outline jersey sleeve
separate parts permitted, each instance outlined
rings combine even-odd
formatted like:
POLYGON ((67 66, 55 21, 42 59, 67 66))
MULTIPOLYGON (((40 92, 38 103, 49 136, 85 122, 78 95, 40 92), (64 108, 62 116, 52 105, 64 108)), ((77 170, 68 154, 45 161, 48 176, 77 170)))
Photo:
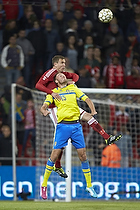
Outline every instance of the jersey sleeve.
POLYGON ((36 88, 41 91, 46 92, 48 94, 52 94, 53 91, 46 87, 46 85, 49 81, 47 78, 44 82, 43 77, 43 75, 36 84, 35 87, 36 88))
POLYGON ((54 75, 58 72, 54 69, 49 69, 51 70, 46 71, 40 78, 36 84, 35 87, 36 88, 41 91, 48 93, 46 94, 51 94, 53 93, 52 89, 54 88, 54 85, 50 85, 55 82, 53 82, 54 75))
POLYGON ((43 102, 48 105, 48 106, 53 103, 53 98, 49 93, 46 97, 45 101, 43 102))
POLYGON ((88 96, 84 94, 86 93, 83 93, 79 88, 78 89, 76 85, 72 85, 74 86, 74 88, 77 98, 79 98, 81 100, 85 101, 88 97, 88 96))
POLYGON ((46 87, 46 85, 49 81, 49 80, 47 77, 44 81, 43 78, 44 77, 43 74, 37 83, 36 82, 35 88, 39 90, 47 93, 48 94, 52 94, 53 91, 46 87))

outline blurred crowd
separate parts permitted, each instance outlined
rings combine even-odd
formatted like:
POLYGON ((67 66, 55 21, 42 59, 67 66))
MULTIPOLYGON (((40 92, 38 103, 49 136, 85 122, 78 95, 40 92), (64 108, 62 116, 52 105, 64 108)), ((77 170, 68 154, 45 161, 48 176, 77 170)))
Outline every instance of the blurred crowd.
MULTIPOLYGON (((9 1, 5 0, 1 0, 0 9, 0 50, 1 58, 0 62, 1 66, 0 71, 5 72, 6 83, 0 100, 0 116, 1 136, 5 139, 3 131, 10 129, 11 83, 16 83, 25 87, 34 88, 37 81, 44 72, 52 67, 51 60, 53 56, 58 54, 66 57, 66 71, 78 73, 79 77, 77 86, 81 88, 115 88, 140 89, 140 0, 134 0, 58 0, 35 0, 33 4, 31 0, 15 0, 9 1), (98 20, 98 12, 105 7, 109 8, 113 11, 114 17, 110 23, 103 23, 98 20), (2 129, 6 125, 9 127, 2 129)), ((24 92, 20 88, 17 89, 16 100, 17 104, 18 140, 22 146, 21 155, 24 156, 25 148, 29 134, 32 136, 32 146, 35 151, 35 127, 33 101, 31 95, 24 92), (28 117, 30 119, 24 120, 28 117)), ((11 136, 7 137, 11 139, 11 136)))
POLYGON ((3 0, 0 6, 0 38, 1 66, 5 69, 6 77, 6 83, 9 85, 17 80, 19 76, 23 76, 27 87, 34 88, 34 86, 39 77, 43 72, 52 67, 51 60, 54 55, 61 54, 67 58, 67 68, 69 71, 73 71, 79 74, 80 78, 77 84, 80 87, 86 87, 129 88, 140 88, 140 83, 139 79, 140 71, 140 65, 139 61, 140 53, 140 1, 136 0, 117 0, 115 1, 111 0, 93 1, 89 0, 81 1, 66 0, 56 1, 34 1, 34 5, 31 1, 23 1, 14 0, 11 5, 9 1, 3 0), (98 12, 104 7, 110 8, 114 14, 113 20, 107 24, 100 22, 98 18, 98 12))

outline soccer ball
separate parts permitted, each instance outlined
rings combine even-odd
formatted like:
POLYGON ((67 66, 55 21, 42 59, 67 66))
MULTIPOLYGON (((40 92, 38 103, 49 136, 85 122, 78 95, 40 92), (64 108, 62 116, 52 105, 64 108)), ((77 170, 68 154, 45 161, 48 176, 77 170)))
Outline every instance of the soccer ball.
POLYGON ((101 22, 105 23, 109 23, 113 18, 113 13, 110 9, 106 8, 105 8, 101 10, 100 10, 98 14, 98 17, 101 22))

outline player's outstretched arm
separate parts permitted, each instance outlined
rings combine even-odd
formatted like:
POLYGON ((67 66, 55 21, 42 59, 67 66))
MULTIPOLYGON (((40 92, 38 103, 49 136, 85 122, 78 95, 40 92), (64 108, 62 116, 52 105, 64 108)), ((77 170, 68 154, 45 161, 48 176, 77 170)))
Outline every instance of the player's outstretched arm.
POLYGON ((85 101, 89 107, 91 111, 91 115, 93 115, 97 114, 97 113, 95 109, 95 107, 92 101, 90 100, 92 99, 87 98, 85 101))
POLYGON ((46 116, 51 113, 47 110, 48 106, 48 105, 44 103, 40 109, 40 112, 45 116, 46 116))

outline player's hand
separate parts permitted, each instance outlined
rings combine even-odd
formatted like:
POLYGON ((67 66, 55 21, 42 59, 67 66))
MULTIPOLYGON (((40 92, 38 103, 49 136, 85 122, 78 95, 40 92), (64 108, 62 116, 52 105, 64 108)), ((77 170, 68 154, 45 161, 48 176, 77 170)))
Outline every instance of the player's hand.
POLYGON ((57 100, 60 101, 61 100, 61 96, 57 93, 52 92, 54 93, 50 94, 57 100))
POLYGON ((50 111, 47 110, 47 103, 46 105, 45 103, 41 106, 40 111, 42 114, 42 115, 47 116, 49 113, 50 115, 50 111))

